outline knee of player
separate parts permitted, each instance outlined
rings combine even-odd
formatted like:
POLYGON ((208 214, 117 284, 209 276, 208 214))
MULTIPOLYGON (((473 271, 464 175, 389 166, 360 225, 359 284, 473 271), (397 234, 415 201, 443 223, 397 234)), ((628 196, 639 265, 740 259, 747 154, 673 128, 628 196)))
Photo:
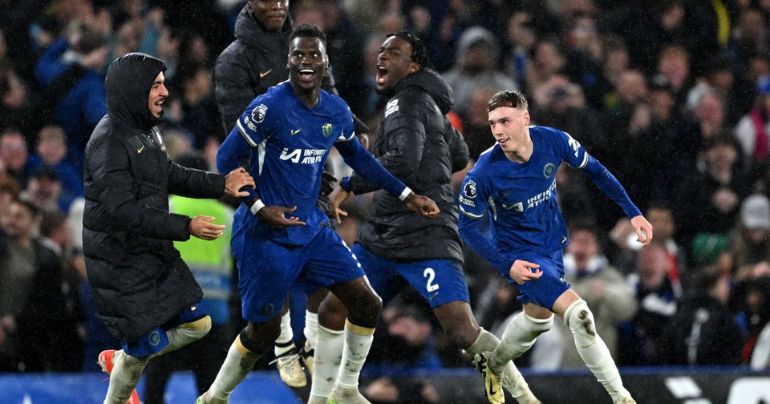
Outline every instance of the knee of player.
POLYGON ((383 308, 382 300, 375 294, 371 295, 359 300, 353 306, 348 308, 349 316, 350 319, 355 319, 360 322, 365 323, 373 323, 375 324, 381 313, 383 308))
POLYGON ((569 327, 573 334, 579 334, 585 337, 592 338, 596 336, 596 328, 593 314, 583 299, 575 302, 566 310, 564 318, 566 325, 569 327))
POLYGON ((205 316, 192 322, 184 324, 182 327, 186 328, 189 332, 198 338, 202 338, 211 330, 212 326, 212 321, 210 315, 205 316))
POLYGON ((526 320, 528 324, 529 329, 540 334, 544 333, 548 331, 552 328, 554 320, 554 314, 546 318, 535 318, 523 313, 526 320))

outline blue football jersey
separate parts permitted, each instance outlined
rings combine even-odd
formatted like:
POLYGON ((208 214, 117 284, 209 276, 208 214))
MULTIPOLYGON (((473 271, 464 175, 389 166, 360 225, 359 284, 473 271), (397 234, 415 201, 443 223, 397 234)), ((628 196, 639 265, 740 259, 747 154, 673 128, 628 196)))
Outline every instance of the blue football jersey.
POLYGON ((339 97, 321 89, 320 101, 311 109, 297 98, 288 82, 283 82, 253 100, 237 121, 236 128, 251 148, 250 171, 256 182, 256 193, 266 205, 298 206, 293 214, 307 225, 277 229, 257 222, 271 239, 282 243, 304 245, 313 238, 322 224, 328 222, 328 218, 316 205, 319 194, 324 163, 332 146, 336 143, 353 141, 355 137, 352 114, 346 103, 339 97))
POLYGON ((459 206, 462 213, 470 218, 479 219, 487 212, 491 214, 493 242, 502 253, 511 253, 524 250, 547 254, 565 247, 568 242, 566 227, 556 198, 556 172, 563 160, 573 167, 584 168, 588 162, 589 155, 579 142, 563 131, 549 127, 531 126, 529 130, 533 145, 533 153, 529 161, 522 163, 513 162, 506 157, 499 143, 482 153, 473 169, 466 176, 459 195, 459 206))

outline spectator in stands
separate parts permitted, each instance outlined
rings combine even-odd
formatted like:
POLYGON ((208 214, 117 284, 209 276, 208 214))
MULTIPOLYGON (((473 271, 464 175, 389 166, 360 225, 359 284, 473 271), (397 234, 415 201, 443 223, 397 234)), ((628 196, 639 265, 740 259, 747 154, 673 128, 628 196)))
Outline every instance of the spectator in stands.
POLYGON ((678 299, 668 275, 671 266, 666 249, 658 244, 651 244, 639 252, 637 263, 637 272, 630 277, 629 281, 633 288, 638 307, 638 311, 631 321, 621 327, 619 341, 619 362, 626 365, 651 365, 660 363, 659 340, 665 327, 676 312, 678 299))
POLYGON ((55 172, 61 183, 62 187, 62 192, 61 197, 62 201, 61 208, 63 212, 68 212, 70 202, 76 198, 83 196, 83 182, 81 173, 71 164, 64 159, 67 153, 67 144, 66 135, 60 127, 53 125, 48 125, 41 129, 37 136, 36 154, 30 156, 31 165, 34 170, 40 168, 49 168, 55 172))
POLYGON ((83 353, 84 338, 86 338, 83 311, 79 294, 79 286, 81 282, 81 278, 74 265, 71 235, 67 223, 67 216, 57 210, 53 212, 43 212, 40 224, 40 243, 55 253, 62 264, 62 276, 61 293, 64 299, 64 316, 61 320, 61 331, 57 336, 57 343, 70 349, 59 351, 59 359, 62 364, 62 369, 71 372, 81 370, 84 358, 83 353))
POLYGON ((11 66, 4 65, 0 61, 0 128, 14 127, 18 128, 24 133, 34 133, 44 121, 39 118, 39 100, 30 93, 25 82, 23 80, 11 66))
MULTIPOLYGON (((539 125, 557 127, 568 133, 590 151, 594 155, 598 156, 606 154, 602 151, 606 148, 607 135, 596 111, 586 105, 586 101, 581 87, 562 74, 554 74, 535 90, 533 97, 535 106, 532 119, 539 125)), ((489 130, 487 127, 487 138, 489 130)))
POLYGON ((62 185, 57 174, 53 169, 45 167, 41 167, 33 171, 33 172, 22 195, 44 212, 63 212, 68 210, 72 200, 62 200, 62 185))
POLYGON ((661 364, 684 365, 737 365, 740 361, 741 342, 743 338, 733 315, 727 306, 730 296, 729 278, 717 272, 713 267, 698 272, 694 279, 691 291, 680 304, 676 314, 672 317, 659 341, 659 356, 661 364))
POLYGON ((770 78, 766 78, 757 85, 757 95, 753 109, 747 114, 742 117, 736 126, 734 132, 735 136, 739 140, 743 154, 753 164, 757 164, 770 157, 770 78))
POLYGON ((192 132, 195 149, 201 150, 210 138, 216 139, 218 145, 221 141, 221 126, 213 91, 212 72, 211 67, 199 63, 182 67, 179 72, 180 80, 182 84, 181 91, 181 100, 182 114, 181 125, 192 132))
POLYGON ((92 130, 107 111, 106 107, 102 71, 105 65, 108 48, 106 39, 103 33, 93 28, 83 27, 81 32, 74 33, 71 38, 60 38, 50 46, 37 62, 36 75, 40 84, 45 88, 47 107, 52 118, 63 127, 69 141, 67 158, 70 163, 81 169, 83 162, 83 150, 92 130))
POLYGON ((62 294, 62 265, 55 253, 40 242, 37 236, 40 214, 40 210, 28 201, 20 199, 11 203, 8 216, 2 226, 8 238, 7 251, 1 260, 0 271, 0 370, 5 371, 18 371, 37 372, 66 370, 62 360, 66 357, 59 352, 74 348, 61 343, 60 338, 67 333, 66 326, 65 300, 62 294))
POLYGON ((532 25, 532 17, 527 10, 517 10, 511 13, 508 19, 506 44, 510 50, 508 54, 504 56, 504 71, 513 78, 518 88, 525 90, 527 84, 526 79, 532 66, 532 61, 531 57, 532 51, 537 42, 537 37, 532 25))
POLYGON ((727 244, 729 234, 736 222, 741 202, 750 192, 750 183, 739 161, 739 147, 734 137, 727 133, 721 132, 710 139, 704 156, 704 171, 698 172, 680 185, 675 210, 678 219, 681 223, 682 238, 688 243, 692 240, 692 264, 695 266, 712 264, 727 244))
POLYGON ((527 70, 527 86, 525 90, 526 94, 532 94, 534 102, 538 102, 534 98, 536 90, 553 75, 560 72, 566 65, 566 58, 560 42, 554 37, 549 37, 537 42, 533 50, 533 62, 531 68, 527 70))
POLYGON ((473 90, 480 87, 487 87, 494 91, 513 90, 518 88, 514 81, 498 69, 497 64, 499 53, 497 40, 488 29, 479 26, 465 29, 458 42, 455 66, 444 74, 444 78, 454 92, 455 104, 455 111, 462 115, 466 106, 470 104, 473 90))
POLYGON ((435 370, 443 367, 436 351, 432 324, 422 309, 409 304, 394 303, 383 314, 383 327, 385 332, 379 334, 372 349, 377 355, 370 355, 367 367, 394 370, 435 370))
POLYGON ((747 290, 744 299, 746 320, 748 320, 748 335, 745 343, 743 347, 742 356, 743 363, 749 363, 754 370, 770 368, 770 273, 766 275, 754 278, 750 282, 746 282, 747 290))
POLYGON ((29 158, 26 140, 22 132, 15 128, 4 128, 0 134, 0 161, 5 169, 5 173, 15 180, 21 186, 25 185, 32 171, 32 165, 29 158))
POLYGON ((478 159, 479 155, 494 144, 494 139, 489 134, 489 125, 487 116, 486 105, 487 101, 497 92, 493 89, 488 87, 477 87, 472 92, 468 104, 460 115, 462 123, 462 132, 469 149, 469 157, 473 163, 478 159))
POLYGON ((364 60, 363 55, 364 37, 358 30, 357 26, 350 19, 339 0, 320 0, 319 4, 323 22, 320 27, 326 33, 328 46, 327 52, 332 63, 336 77, 345 78, 335 83, 341 97, 348 103, 355 114, 359 115, 363 113, 364 93, 360 90, 363 86, 364 60))
MULTIPOLYGON (((564 257, 565 279, 587 304, 596 319, 596 331, 604 340, 613 358, 618 358, 618 342, 617 327, 619 323, 630 320, 636 312, 637 303, 632 290, 625 282, 620 272, 609 264, 608 260, 602 253, 599 241, 599 231, 594 225, 587 222, 576 222, 570 228, 570 241, 564 257)), ((560 344, 563 349, 561 368, 576 368, 584 365, 574 344, 560 344)), ((565 341, 571 340, 571 332, 562 322, 555 322, 565 341)), ((657 238, 658 228, 655 228, 657 238)))
POLYGON ((734 272, 736 283, 756 277, 752 273, 760 271, 762 267, 767 267, 770 260, 770 202, 765 194, 753 194, 744 200, 740 209, 740 219, 734 231, 730 247, 727 253, 731 268, 734 272))

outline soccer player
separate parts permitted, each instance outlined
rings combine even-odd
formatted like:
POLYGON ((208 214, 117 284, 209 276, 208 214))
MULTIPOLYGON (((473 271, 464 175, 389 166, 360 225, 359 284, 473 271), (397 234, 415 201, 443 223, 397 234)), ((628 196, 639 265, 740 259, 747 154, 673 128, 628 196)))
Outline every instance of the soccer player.
MULTIPOLYGON (((286 52, 289 43, 293 25, 289 10, 290 0, 248 0, 238 15, 235 24, 235 39, 217 58, 214 73, 215 93, 225 132, 228 133, 234 128, 239 117, 253 99, 266 92, 271 87, 287 79, 289 73, 286 52)), ((327 293, 323 288, 309 296, 305 314, 305 326, 303 332, 306 339, 304 347, 298 350, 294 345, 294 337, 288 307, 282 318, 281 333, 275 343, 276 366, 283 381, 291 387, 303 387, 307 381, 300 359, 311 373, 317 323, 318 306, 327 293)), ((336 183, 332 163, 328 162, 318 202, 320 207, 329 215, 329 194, 336 183)), ((368 127, 354 116, 356 135, 366 148, 368 127)), ((331 69, 327 69, 321 87, 332 93, 337 94, 331 69)))
MULTIPOLYGON (((520 92, 504 91, 494 95, 488 102, 488 119, 496 144, 481 155, 476 165, 465 178, 459 196, 461 238, 473 249, 488 260, 511 283, 515 282, 520 292, 518 299, 524 306, 524 311, 515 317, 507 327, 498 348, 490 355, 481 354, 482 371, 487 379, 499 379, 505 363, 520 356, 534 344, 537 336, 551 328, 554 312, 563 318, 573 335, 580 357, 610 395, 614 403, 636 403, 623 385, 618 370, 605 344, 597 334, 593 316, 588 307, 563 279, 564 274, 562 252, 568 241, 566 228, 557 202, 555 175, 562 161, 583 170, 602 191, 622 208, 631 221, 640 243, 647 245, 652 241, 653 229, 612 174, 567 133, 550 127, 531 126, 527 100, 520 92), (479 225, 485 214, 491 214, 492 240, 482 234, 479 225)), ((491 402, 505 402, 502 394, 486 391, 491 402)))
MULTIPOLYGON (((408 284, 414 287, 431 306, 437 318, 453 343, 473 355, 494 350, 500 342, 494 335, 479 327, 472 315, 467 287, 462 268, 462 245, 457 229, 458 212, 451 184, 452 173, 465 168, 468 162, 468 150, 461 135, 452 128, 446 116, 453 103, 452 91, 447 84, 430 66, 426 50, 421 40, 406 30, 388 36, 379 49, 376 84, 379 93, 390 96, 380 128, 375 154, 384 166, 419 192, 431 196, 439 205, 441 212, 437 219, 418 219, 386 192, 377 191, 370 214, 362 226, 358 243, 352 248, 374 289, 386 302, 408 284)), ((324 317, 320 320, 310 403, 325 403, 337 374, 344 319, 324 317)), ((357 174, 342 180, 342 187, 333 193, 332 208, 337 217, 347 214, 338 207, 351 193, 360 194, 379 189, 357 174)), ((511 361, 505 373, 504 384, 519 401, 525 403, 538 402, 511 361)), ((338 300, 329 295, 323 304, 333 306, 332 313, 345 312, 338 300)))
POLYGON ((321 89, 321 80, 328 63, 323 32, 314 26, 302 25, 292 33, 289 49, 289 80, 272 88, 265 94, 255 98, 239 119, 235 129, 228 135, 217 156, 219 170, 237 167, 242 158, 250 157, 250 171, 258 178, 255 193, 237 210, 234 222, 232 248, 239 271, 242 313, 248 324, 235 340, 211 388, 198 399, 198 403, 225 403, 236 386, 243 379, 265 349, 273 343, 280 331, 281 311, 288 290, 297 280, 310 288, 326 287, 342 301, 349 313, 345 328, 344 369, 335 393, 339 403, 367 402, 357 389, 358 377, 372 342, 374 330, 382 305, 380 298, 371 289, 356 258, 329 224, 328 218, 316 205, 324 164, 331 147, 335 146, 348 164, 371 181, 396 196, 412 210, 426 217, 436 217, 440 210, 431 199, 416 194, 385 170, 360 144, 355 136, 351 111, 341 98, 321 89))

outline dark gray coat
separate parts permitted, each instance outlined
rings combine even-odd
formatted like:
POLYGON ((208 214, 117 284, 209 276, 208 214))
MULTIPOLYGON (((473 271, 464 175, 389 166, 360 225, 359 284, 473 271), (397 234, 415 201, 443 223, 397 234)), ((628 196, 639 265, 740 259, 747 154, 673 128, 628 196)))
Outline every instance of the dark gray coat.
POLYGON ((118 59, 111 65, 105 82, 108 112, 95 128, 87 145, 84 177, 86 200, 83 224, 83 240, 88 276, 92 286, 97 310, 110 332, 123 341, 134 341, 154 328, 162 325, 202 298, 202 291, 171 242, 189 240, 188 217, 168 212, 168 192, 189 197, 216 198, 224 194, 224 176, 181 167, 169 160, 154 119, 147 108, 149 91, 157 74, 165 69, 163 62, 148 55, 133 53, 118 59))
MULTIPOLYGON (((433 259, 452 259, 463 262, 462 247, 457 228, 458 212, 451 183, 452 173, 465 168, 468 162, 468 149, 461 134, 451 127, 446 115, 453 103, 451 89, 433 70, 423 69, 402 79, 395 88, 395 94, 389 99, 374 147, 374 153, 380 163, 417 193, 432 198, 442 211, 437 218, 424 218, 409 210, 398 198, 382 190, 376 193, 366 221, 361 227, 359 242, 372 252, 382 257, 397 261, 411 261, 433 259)), ((374 191, 376 187, 355 174, 351 179, 351 191, 358 194, 374 191)))

